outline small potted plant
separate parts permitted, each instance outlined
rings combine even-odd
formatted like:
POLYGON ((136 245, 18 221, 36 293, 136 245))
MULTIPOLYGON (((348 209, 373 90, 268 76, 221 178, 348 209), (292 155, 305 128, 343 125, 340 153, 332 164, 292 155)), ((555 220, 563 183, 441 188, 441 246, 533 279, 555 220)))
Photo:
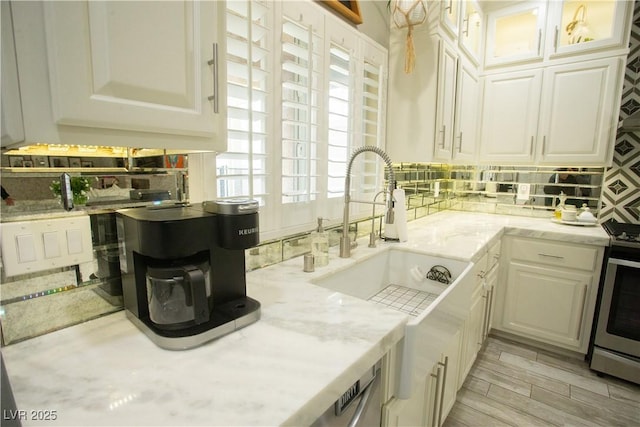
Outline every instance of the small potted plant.
MULTIPOLYGON (((71 177, 70 181, 73 198, 74 205, 84 205, 87 201, 87 193, 90 187, 90 184, 88 179, 84 177, 71 177)), ((55 180, 50 184, 50 189, 56 197, 60 197, 61 195, 60 180, 55 180)))

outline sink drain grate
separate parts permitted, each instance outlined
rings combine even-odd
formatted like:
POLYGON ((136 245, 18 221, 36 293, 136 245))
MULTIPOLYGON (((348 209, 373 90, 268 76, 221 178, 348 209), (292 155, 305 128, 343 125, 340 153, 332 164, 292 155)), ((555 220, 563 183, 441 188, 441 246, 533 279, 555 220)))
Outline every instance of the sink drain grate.
POLYGON ((421 291, 399 285, 391 284, 368 299, 370 301, 393 308, 413 316, 417 316, 437 298, 437 294, 421 291))

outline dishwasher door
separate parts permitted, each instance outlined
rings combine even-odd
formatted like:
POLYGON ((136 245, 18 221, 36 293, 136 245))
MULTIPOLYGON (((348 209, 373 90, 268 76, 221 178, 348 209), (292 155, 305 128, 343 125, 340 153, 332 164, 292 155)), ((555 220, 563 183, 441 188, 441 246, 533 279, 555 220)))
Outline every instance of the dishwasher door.
POLYGON ((312 424, 312 427, 339 427, 343 426, 356 427, 377 427, 381 425, 381 414, 382 408, 380 379, 381 375, 380 362, 379 362, 369 370, 357 381, 332 405, 312 424))

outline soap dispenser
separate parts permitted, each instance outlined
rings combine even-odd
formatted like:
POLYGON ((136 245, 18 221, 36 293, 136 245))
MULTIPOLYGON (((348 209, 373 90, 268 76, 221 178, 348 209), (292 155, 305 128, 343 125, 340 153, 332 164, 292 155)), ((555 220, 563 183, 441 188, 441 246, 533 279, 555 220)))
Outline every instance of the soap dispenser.
POLYGON ((554 214, 555 218, 560 221, 562 214, 562 210, 566 209, 565 208, 565 204, 567 197, 563 191, 561 191, 559 197, 559 201, 555 209, 554 214))
POLYGON ((316 230, 311 233, 311 252, 314 258, 314 262, 315 266, 320 267, 328 265, 329 259, 329 238, 328 233, 324 230, 323 225, 324 218, 318 217, 318 224, 316 230))

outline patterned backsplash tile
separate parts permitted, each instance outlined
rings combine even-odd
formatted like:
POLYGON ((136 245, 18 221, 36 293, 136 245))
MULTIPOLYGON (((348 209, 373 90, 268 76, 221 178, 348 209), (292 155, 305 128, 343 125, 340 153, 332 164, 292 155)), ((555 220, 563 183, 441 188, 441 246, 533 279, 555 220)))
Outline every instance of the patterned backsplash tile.
MULTIPOLYGON (((620 130, 617 134, 613 162, 613 166, 605 172, 605 184, 603 192, 603 204, 601 216, 605 220, 614 219, 620 222, 628 222, 640 224, 640 132, 627 132, 620 130)), ((621 104, 621 109, 619 118, 620 122, 632 114, 640 111, 640 1, 635 1, 634 12, 630 41, 630 51, 627 61, 621 104)))

